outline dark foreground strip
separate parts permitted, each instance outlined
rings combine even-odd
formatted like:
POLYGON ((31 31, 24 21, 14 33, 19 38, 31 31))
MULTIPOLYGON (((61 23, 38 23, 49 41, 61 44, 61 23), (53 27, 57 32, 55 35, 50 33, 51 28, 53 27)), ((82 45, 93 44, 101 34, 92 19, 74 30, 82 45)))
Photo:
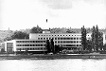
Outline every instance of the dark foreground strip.
POLYGON ((0 56, 0 60, 17 60, 26 59, 39 60, 47 60, 51 59, 49 60, 54 59, 106 59, 106 55, 104 53, 103 55, 101 54, 99 55, 12 55, 14 56, 10 55, 12 56, 7 55, 3 56, 0 56))

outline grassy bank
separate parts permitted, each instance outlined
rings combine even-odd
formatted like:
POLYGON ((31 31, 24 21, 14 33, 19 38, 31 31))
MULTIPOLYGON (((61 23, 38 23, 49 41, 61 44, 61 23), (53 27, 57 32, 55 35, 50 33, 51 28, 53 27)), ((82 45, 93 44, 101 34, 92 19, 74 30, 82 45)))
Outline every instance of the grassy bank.
POLYGON ((47 60, 60 59, 106 59, 106 54, 79 54, 67 55, 63 54, 65 55, 4 55, 0 56, 0 60, 18 60, 25 59, 38 60, 47 60))

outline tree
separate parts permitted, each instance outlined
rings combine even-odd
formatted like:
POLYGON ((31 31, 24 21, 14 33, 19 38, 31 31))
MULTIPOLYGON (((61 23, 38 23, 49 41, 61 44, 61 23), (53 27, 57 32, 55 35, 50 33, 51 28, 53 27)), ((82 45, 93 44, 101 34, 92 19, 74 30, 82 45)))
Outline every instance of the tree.
POLYGON ((50 43, 49 40, 46 40, 46 43, 47 53, 50 53, 51 51, 50 47, 50 43))
POLYGON ((50 40, 50 46, 51 52, 55 53, 54 43, 53 38, 50 40))
POLYGON ((59 53, 57 52, 61 51, 60 47, 57 45, 55 45, 55 53, 59 53))
POLYGON ((8 41, 13 39, 12 38, 11 36, 9 37, 4 38, 4 41, 8 41))
POLYGON ((103 45, 103 50, 106 51, 106 44, 103 45))
POLYGON ((92 44, 94 51, 102 50, 103 48, 103 33, 99 32, 99 31, 97 24, 95 29, 95 26, 93 26, 92 31, 92 36, 91 34, 92 38, 92 44))
POLYGON ((103 34, 104 33, 100 32, 98 34, 98 49, 102 50, 103 48, 103 34))
POLYGON ((51 53, 49 52, 55 53, 55 50, 53 38, 50 40, 50 43, 48 39, 46 42, 47 53, 51 53))
POLYGON ((86 34, 86 30, 84 26, 81 28, 81 32, 82 36, 81 39, 81 43, 84 51, 87 47, 87 43, 86 34))
POLYGON ((5 49, 3 48, 1 48, 1 52, 5 52, 5 49))
POLYGON ((98 42, 99 37, 99 33, 98 26, 96 24, 95 33, 95 39, 96 37, 95 42, 96 51, 98 51, 98 47, 99 49, 98 45, 99 41, 98 42))
POLYGON ((87 48, 91 53, 92 49, 92 41, 91 40, 87 40, 87 48))
POLYGON ((18 31, 14 32, 14 34, 10 37, 13 39, 28 39, 29 38, 29 34, 19 31, 18 31))
POLYGON ((70 29, 68 29, 67 28, 66 33, 76 33, 70 29))
POLYGON ((49 32, 54 33, 66 33, 67 29, 65 28, 53 28, 49 30, 51 31, 49 32))
POLYGON ((54 53, 54 54, 59 52, 60 51, 61 51, 60 47, 57 45, 54 46, 54 43, 53 38, 49 41, 50 40, 46 40, 46 43, 47 53, 51 53, 50 52, 54 53))
POLYGON ((95 29, 96 31, 95 26, 93 26, 92 31, 92 36, 91 34, 92 40, 92 47, 94 50, 95 52, 96 50, 96 34, 95 29))
POLYGON ((37 27, 33 27, 30 31, 32 33, 42 33, 43 30, 37 25, 37 27))

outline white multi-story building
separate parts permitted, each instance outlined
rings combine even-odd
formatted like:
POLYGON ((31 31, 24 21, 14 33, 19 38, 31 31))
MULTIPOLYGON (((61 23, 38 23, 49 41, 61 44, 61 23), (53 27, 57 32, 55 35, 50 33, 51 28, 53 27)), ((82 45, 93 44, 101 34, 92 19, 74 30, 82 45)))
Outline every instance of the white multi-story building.
MULTIPOLYGON (((82 48, 81 45, 81 34, 79 33, 47 33, 39 34, 41 33, 35 34, 32 33, 28 36, 31 36, 28 38, 38 40, 48 40, 53 39, 54 41, 54 45, 58 45, 64 48, 71 49, 76 49, 80 48, 78 49, 82 48)), ((87 33, 87 38, 88 40, 91 39, 91 33, 89 33, 88 35, 87 33)))
POLYGON ((35 52, 44 52, 48 50, 45 48, 46 41, 44 40, 41 41, 39 40, 24 39, 17 39, 15 40, 7 41, 3 43, 4 47, 4 49, 6 52, 10 52, 10 53, 18 51, 24 52, 22 51, 35 52))
MULTIPOLYGON (((29 39, 18 39, 4 42, 5 46, 4 44, 5 50, 5 51, 10 52, 15 51, 13 52, 18 51, 27 51, 25 50, 30 51, 39 52, 43 52, 47 51, 45 44, 46 46, 46 40, 48 40, 53 39, 54 43, 54 45, 57 45, 61 47, 62 48, 70 50, 80 50, 82 49, 81 40, 81 33, 52 33, 46 32, 48 33, 35 33, 37 34, 31 33, 29 35, 29 39)), ((104 32, 103 35, 103 44, 106 44, 106 35, 104 32)), ((87 37, 87 40, 90 40, 91 38, 91 33, 88 33, 86 37, 87 37)))

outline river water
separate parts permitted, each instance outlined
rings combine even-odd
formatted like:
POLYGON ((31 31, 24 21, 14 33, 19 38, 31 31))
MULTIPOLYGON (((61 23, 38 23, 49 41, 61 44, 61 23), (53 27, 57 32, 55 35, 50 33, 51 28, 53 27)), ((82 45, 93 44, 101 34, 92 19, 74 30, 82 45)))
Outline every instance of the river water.
POLYGON ((25 60, 27 59, 24 59, 20 60, 0 60, 0 71, 106 71, 106 59, 97 59, 99 60, 95 59, 63 59, 49 60, 31 60, 29 59, 25 60))

